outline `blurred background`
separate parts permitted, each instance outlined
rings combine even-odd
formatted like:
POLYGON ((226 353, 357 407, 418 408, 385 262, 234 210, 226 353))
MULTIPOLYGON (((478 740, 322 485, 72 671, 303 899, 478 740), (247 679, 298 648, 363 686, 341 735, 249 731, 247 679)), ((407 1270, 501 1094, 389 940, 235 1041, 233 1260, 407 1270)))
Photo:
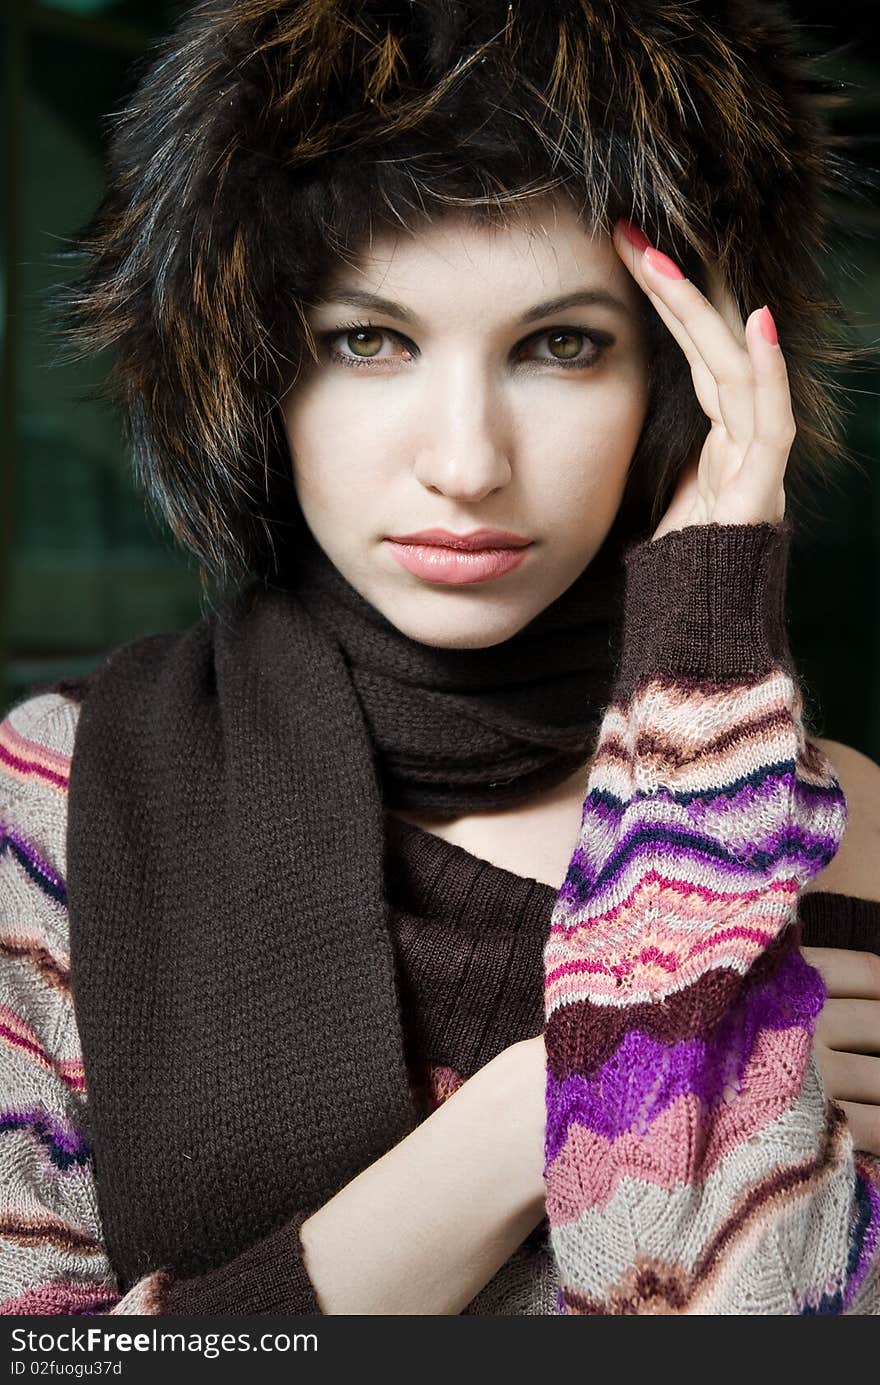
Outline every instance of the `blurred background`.
MULTIPOLYGON (((2 23, 3 103, 2 217, 3 368, 0 422, 0 711, 36 685, 89 672, 113 646, 144 634, 186 626, 201 614, 196 566, 157 525, 133 485, 119 422, 95 396, 107 362, 58 365, 45 314, 45 294, 65 276, 54 257, 87 221, 101 194, 106 117, 122 105, 133 81, 132 64, 144 57, 183 6, 156 0, 7 0, 2 23)), ((839 484, 816 492, 810 531, 795 540, 789 583, 790 628, 794 652, 813 700, 812 722, 818 734, 844 741, 880 761, 880 473, 880 374, 864 369, 839 381, 852 403, 847 440, 860 465, 843 473, 839 484)), ((835 131, 847 138, 851 154, 876 171, 880 158, 880 49, 874 36, 875 5, 833 5, 827 2, 791 6, 822 49, 836 49, 825 71, 848 99, 833 116, 835 131)), ((880 314, 880 214, 876 197, 841 209, 833 251, 840 266, 837 288, 864 343, 877 343, 880 314)))

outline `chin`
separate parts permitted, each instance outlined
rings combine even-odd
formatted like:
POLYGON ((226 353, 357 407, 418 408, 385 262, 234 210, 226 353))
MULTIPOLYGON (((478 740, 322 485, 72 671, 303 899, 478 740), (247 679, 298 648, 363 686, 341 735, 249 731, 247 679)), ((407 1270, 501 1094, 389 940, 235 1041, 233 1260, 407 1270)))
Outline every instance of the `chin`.
POLYGON ((538 614, 534 609, 505 610, 477 609, 477 603, 457 602, 447 603, 448 609, 436 611, 413 609, 396 603, 385 608, 382 613, 400 632, 413 641, 436 648, 459 649, 485 649, 498 645, 512 638, 538 614))

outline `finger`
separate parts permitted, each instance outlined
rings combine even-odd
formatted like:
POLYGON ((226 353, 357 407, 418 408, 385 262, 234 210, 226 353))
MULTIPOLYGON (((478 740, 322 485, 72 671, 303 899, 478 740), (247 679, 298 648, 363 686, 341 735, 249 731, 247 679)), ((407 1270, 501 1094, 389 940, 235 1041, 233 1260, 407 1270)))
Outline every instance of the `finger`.
POLYGON ((753 433, 753 384, 750 354, 739 342, 728 324, 695 284, 683 277, 671 277, 670 267, 680 275, 681 271, 665 256, 650 247, 639 257, 634 274, 650 293, 661 300, 680 326, 714 379, 717 391, 719 416, 715 421, 720 422, 737 445, 745 449, 751 441, 753 433))
POLYGON ((709 299, 718 311, 739 343, 745 346, 745 325, 740 310, 727 281, 723 277, 715 264, 708 262, 705 267, 706 278, 709 299))
POLYGON ((838 1102, 846 1117, 848 1126, 856 1149, 872 1154, 880 1155, 880 1107, 847 1102, 838 1102))
POLYGON ((753 434, 753 383, 750 357, 716 309, 694 284, 684 278, 673 278, 669 270, 673 263, 650 247, 643 255, 639 270, 651 291, 661 297, 683 327, 715 381, 718 403, 718 419, 734 442, 744 450, 749 444, 753 434))
POLYGON ((641 251, 618 229, 614 229, 613 240, 617 251, 626 266, 683 352, 690 366, 698 400, 702 409, 712 421, 720 424, 722 420, 715 379, 684 325, 672 310, 647 282, 641 270, 642 258, 641 251))
POLYGON ((880 1000, 880 957, 872 953, 841 948, 811 947, 802 947, 801 951, 806 961, 820 972, 826 987, 829 997, 855 998, 880 1000))
POLYGON ((816 1037, 829 1048, 849 1053, 880 1054, 880 1002, 868 1000, 850 999, 832 999, 827 1001, 818 1018, 815 1029, 816 1037))
POLYGON ((829 1096, 838 1101, 846 1100, 880 1106, 880 1058, 848 1053, 839 1053, 817 1044, 815 1048, 816 1059, 829 1096))
POLYGON ((746 326, 746 341, 751 367, 753 405, 753 435, 743 459, 744 469, 757 471, 762 479, 781 481, 796 431, 785 359, 778 343, 772 316, 766 306, 750 314, 746 326))

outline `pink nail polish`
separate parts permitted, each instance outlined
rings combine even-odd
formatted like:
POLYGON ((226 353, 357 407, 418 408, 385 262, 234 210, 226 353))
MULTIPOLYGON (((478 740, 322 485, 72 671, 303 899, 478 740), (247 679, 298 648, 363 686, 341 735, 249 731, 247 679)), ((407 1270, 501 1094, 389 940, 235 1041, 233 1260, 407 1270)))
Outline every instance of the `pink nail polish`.
POLYGON ((685 278, 684 274, 674 262, 662 252, 653 247, 648 247, 644 252, 645 259, 658 271, 668 278, 681 280, 685 278))
POLYGON ((760 311, 759 316, 759 326, 761 333, 766 340, 772 344, 778 344, 778 335, 774 320, 768 307, 765 304, 760 311))
POLYGON ((644 251, 650 244, 649 240, 640 229, 627 219, 621 218, 618 224, 624 237, 640 252, 644 251))

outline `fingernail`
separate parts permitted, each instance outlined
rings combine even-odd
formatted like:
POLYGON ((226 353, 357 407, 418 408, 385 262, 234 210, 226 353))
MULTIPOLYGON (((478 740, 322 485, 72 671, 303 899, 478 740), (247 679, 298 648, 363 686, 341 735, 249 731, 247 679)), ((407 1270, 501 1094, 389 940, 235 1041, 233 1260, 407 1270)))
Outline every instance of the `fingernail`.
POLYGON ((759 327, 762 334, 766 340, 772 344, 778 344, 778 335, 774 320, 768 307, 765 304, 760 311, 759 316, 759 327))
POLYGON ((649 247, 650 243, 648 239, 643 232, 627 219, 621 218, 618 224, 624 237, 640 252, 649 247))
POLYGON ((645 259, 663 275, 672 279, 685 279, 684 274, 674 262, 662 252, 650 246, 644 252, 645 259))

